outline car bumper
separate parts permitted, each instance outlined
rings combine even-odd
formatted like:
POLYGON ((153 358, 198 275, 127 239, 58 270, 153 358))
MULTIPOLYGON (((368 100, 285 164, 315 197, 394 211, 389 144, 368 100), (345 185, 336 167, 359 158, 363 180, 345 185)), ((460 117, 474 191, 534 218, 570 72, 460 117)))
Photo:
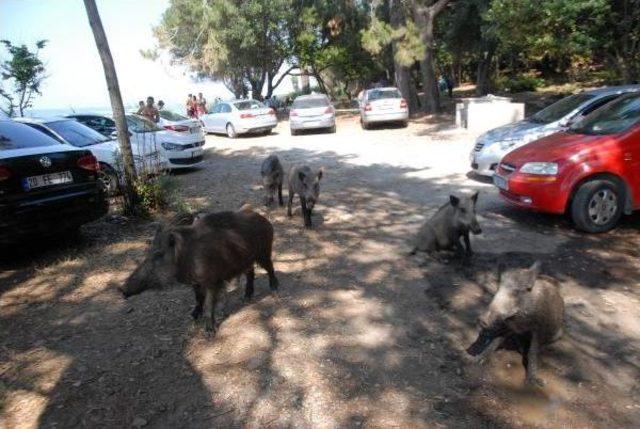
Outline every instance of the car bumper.
POLYGON ((493 153, 476 152, 475 150, 472 150, 470 157, 470 164, 472 169, 474 173, 481 175, 490 177, 494 174, 497 167, 501 159, 501 155, 493 153))
POLYGON ((203 163, 204 151, 201 147, 196 148, 192 148, 180 151, 165 151, 166 163, 166 167, 169 169, 191 168, 203 163))
POLYGON ((271 130, 277 126, 277 120, 274 116, 272 119, 266 120, 245 122, 241 122, 236 128, 236 133, 238 134, 257 133, 266 131, 271 130))
POLYGON ((315 129, 330 128, 335 126, 335 116, 329 116, 327 117, 314 117, 306 118, 290 119, 290 129, 292 130, 315 129))
POLYGON ((0 244, 9 244, 33 237, 52 236, 65 230, 75 228, 101 217, 108 212, 108 202, 102 192, 97 189, 89 190, 76 190, 64 194, 43 196, 37 199, 28 199, 18 202, 14 202, 9 205, 0 205, 0 244))
MULTIPOLYGON (((498 186, 502 199, 508 203, 519 208, 548 213, 561 214, 565 212, 566 204, 568 200, 568 193, 564 188, 558 178, 554 176, 539 176, 515 173, 509 176, 505 176, 500 173, 496 175, 505 179, 507 184, 506 186, 498 186)), ((494 184, 496 184, 496 179, 494 176, 494 184)))
POLYGON ((409 117, 408 111, 392 111, 390 112, 377 112, 373 113, 369 112, 363 114, 363 121, 366 123, 385 122, 408 121, 409 117))

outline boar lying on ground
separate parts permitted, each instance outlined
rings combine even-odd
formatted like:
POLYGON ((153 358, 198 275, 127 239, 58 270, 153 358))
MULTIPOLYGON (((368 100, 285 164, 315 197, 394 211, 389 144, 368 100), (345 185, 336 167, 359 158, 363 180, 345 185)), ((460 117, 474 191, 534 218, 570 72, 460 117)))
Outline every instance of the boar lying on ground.
POLYGON ((282 194, 282 190, 284 178, 284 171, 279 159, 276 155, 271 155, 265 159, 261 167, 261 175, 266 196, 265 203, 268 206, 273 204, 276 191, 278 195, 278 201, 280 206, 284 205, 282 194))
POLYGON ((302 210, 302 214, 304 222, 304 226, 308 228, 312 227, 312 223, 311 219, 312 211, 319 198, 320 190, 320 181, 323 175, 323 168, 319 169, 317 172, 313 172, 310 167, 303 165, 294 165, 290 170, 288 176, 288 193, 287 216, 292 217, 292 207, 293 199, 295 194, 299 194, 302 210))
POLYGON ((254 293, 255 262, 268 272, 270 289, 275 292, 278 287, 278 281, 275 275, 271 257, 273 238, 273 227, 266 218, 250 210, 244 208, 236 212, 221 212, 197 216, 191 226, 159 227, 146 258, 127 280, 121 290, 125 298, 142 292, 147 289, 168 284, 174 281, 193 286, 197 303, 191 315, 196 319, 202 315, 204 306, 205 328, 209 331, 214 331, 215 327, 214 313, 218 295, 224 288, 226 282, 242 274, 246 275, 245 299, 250 299, 254 293))
POLYGON ((472 252, 470 242, 469 233, 478 234, 482 232, 476 217, 476 206, 478 193, 476 192, 469 197, 458 197, 450 195, 450 201, 444 205, 426 222, 419 229, 411 254, 414 255, 417 251, 430 252, 441 250, 455 250, 459 256, 463 256, 465 251, 460 240, 463 238, 466 246, 466 255, 470 256, 472 252))
POLYGON ((532 385, 543 385, 536 375, 540 346, 556 341, 563 335, 564 301, 556 286, 550 282, 539 278, 541 262, 537 262, 527 269, 514 269, 504 272, 499 271, 499 288, 488 308, 479 319, 481 330, 476 340, 466 351, 473 356, 485 356, 499 348, 516 350, 521 354, 526 373, 526 383, 532 385))

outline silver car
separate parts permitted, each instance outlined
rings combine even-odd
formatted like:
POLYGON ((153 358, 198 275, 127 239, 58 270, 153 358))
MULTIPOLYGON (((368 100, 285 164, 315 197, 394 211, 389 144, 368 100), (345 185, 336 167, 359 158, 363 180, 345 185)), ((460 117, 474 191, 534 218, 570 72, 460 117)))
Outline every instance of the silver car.
POLYGON ((256 100, 248 99, 250 100, 236 100, 217 103, 211 110, 209 114, 203 115, 199 118, 206 133, 221 133, 225 134, 230 138, 234 138, 241 134, 254 133, 270 133, 277 125, 277 119, 275 110, 266 106, 262 103, 256 100))
POLYGON ((406 127, 409 117, 409 113, 407 103, 402 97, 398 89, 394 87, 385 87, 365 90, 360 101, 360 116, 361 124, 364 129, 368 129, 369 125, 373 123, 388 122, 398 122, 406 127))
POLYGON ((289 118, 291 134, 294 135, 301 130, 316 129, 326 129, 333 134, 336 130, 335 115, 335 110, 331 104, 327 96, 323 94, 312 94, 297 97, 294 101, 289 114, 289 118))
POLYGON ((614 87, 602 88, 569 96, 554 103, 530 117, 518 122, 506 125, 489 131, 478 137, 470 154, 470 160, 472 169, 475 173, 486 176, 492 176, 498 164, 503 157, 510 152, 533 141, 552 134, 567 128, 598 108, 626 93, 640 91, 640 84, 614 87))

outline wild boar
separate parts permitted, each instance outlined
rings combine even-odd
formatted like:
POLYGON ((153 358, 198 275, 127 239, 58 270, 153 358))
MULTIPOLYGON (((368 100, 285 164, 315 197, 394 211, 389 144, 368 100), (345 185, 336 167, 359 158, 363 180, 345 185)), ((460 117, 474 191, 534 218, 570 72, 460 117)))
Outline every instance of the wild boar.
POLYGON ((270 206, 274 201, 274 196, 277 190, 279 204, 280 206, 284 205, 282 194, 282 190, 284 178, 284 171, 279 159, 276 155, 269 155, 263 162, 261 166, 261 175, 266 196, 265 205, 270 206))
POLYGON ((414 254, 418 251, 429 252, 454 249, 459 256, 471 256, 473 252, 470 243, 469 232, 477 235, 482 232, 476 217, 476 207, 478 192, 476 192, 469 197, 465 196, 459 197, 450 194, 449 202, 442 206, 438 210, 428 221, 423 224, 419 230, 410 254, 414 254), (463 237, 466 247, 466 253, 460 240, 463 237))
POLYGON ((323 170, 321 167, 317 172, 313 172, 309 166, 305 165, 296 165, 291 167, 288 176, 288 193, 287 216, 292 217, 292 205, 295 194, 299 194, 302 210, 302 214, 304 222, 304 226, 308 228, 312 227, 312 220, 311 222, 312 211, 319 198, 320 190, 320 182, 323 176, 323 170))
POLYGON ((505 272, 499 267, 499 287, 488 308, 479 318, 480 332, 476 340, 466 351, 473 356, 481 355, 484 357, 494 350, 501 348, 516 350, 521 354, 526 373, 526 383, 532 385, 543 385, 542 381, 537 378, 538 358, 540 347, 558 340, 563 335, 564 309, 564 301, 556 285, 545 279, 539 278, 541 264, 538 260, 530 268, 520 269, 512 269, 505 272))
POLYGON ((191 226, 159 227, 146 257, 140 265, 130 276, 120 290, 125 298, 151 288, 165 285, 174 281, 192 286, 195 293, 196 305, 191 315, 197 320, 204 313, 206 330, 211 332, 215 330, 214 312, 218 295, 228 281, 243 274, 246 275, 245 299, 251 299, 254 291, 255 262, 268 272, 270 289, 274 292, 278 290, 278 280, 275 274, 271 257, 273 240, 273 227, 266 218, 250 210, 244 208, 235 212, 221 212, 197 216, 191 226))

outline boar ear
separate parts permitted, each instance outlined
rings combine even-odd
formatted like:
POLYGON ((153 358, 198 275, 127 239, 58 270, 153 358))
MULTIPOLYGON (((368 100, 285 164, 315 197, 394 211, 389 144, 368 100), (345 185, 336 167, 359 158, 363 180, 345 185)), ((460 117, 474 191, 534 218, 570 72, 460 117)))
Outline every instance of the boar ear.
POLYGON ((506 268, 504 261, 500 261, 498 264, 497 271, 497 279, 498 283, 500 283, 502 275, 506 268))
POLYGON ((539 261, 535 261, 533 264, 529 269, 530 272, 534 280, 539 276, 541 269, 541 265, 542 265, 541 261, 537 260, 539 261))
POLYGON ((477 202, 478 197, 479 193, 477 190, 476 192, 475 192, 471 195, 471 199, 474 204, 478 203, 477 202))
POLYGON ((324 171, 324 169, 325 168, 321 167, 318 172, 317 175, 317 179, 320 180, 322 179, 324 171))
POLYGON ((459 198, 453 195, 451 195, 449 196, 451 205, 455 207, 458 206, 459 202, 459 198))

